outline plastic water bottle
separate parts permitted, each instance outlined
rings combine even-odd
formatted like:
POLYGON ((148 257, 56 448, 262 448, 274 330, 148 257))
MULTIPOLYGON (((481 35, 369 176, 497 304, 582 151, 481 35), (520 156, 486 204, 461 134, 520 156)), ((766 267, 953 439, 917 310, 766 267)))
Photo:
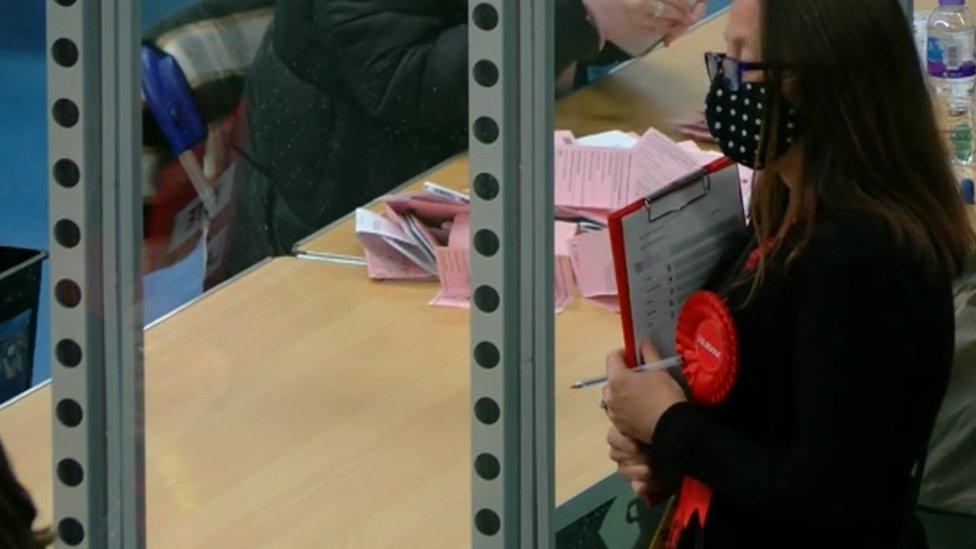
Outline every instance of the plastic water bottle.
POLYGON ((973 160, 973 102, 976 83, 976 28, 973 23, 973 16, 965 4, 965 0, 939 0, 939 6, 929 17, 927 27, 927 69, 939 122, 951 145, 953 161, 958 164, 971 164, 973 160))

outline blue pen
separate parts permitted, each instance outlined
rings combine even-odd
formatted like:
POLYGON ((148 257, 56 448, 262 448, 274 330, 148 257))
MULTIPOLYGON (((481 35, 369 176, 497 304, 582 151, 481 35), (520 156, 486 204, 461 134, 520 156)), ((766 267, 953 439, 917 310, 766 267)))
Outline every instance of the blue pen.
POLYGON ((215 196, 193 151, 194 147, 205 139, 207 134, 206 124, 197 106, 195 97, 182 71, 173 57, 149 45, 143 45, 141 49, 141 84, 146 103, 153 114, 159 128, 183 167, 191 183, 196 191, 210 218, 215 217, 218 212, 215 196))
POLYGON ((961 181, 960 185, 961 191, 964 201, 967 205, 976 205, 976 189, 974 189, 974 184, 973 180, 968 178, 961 181))

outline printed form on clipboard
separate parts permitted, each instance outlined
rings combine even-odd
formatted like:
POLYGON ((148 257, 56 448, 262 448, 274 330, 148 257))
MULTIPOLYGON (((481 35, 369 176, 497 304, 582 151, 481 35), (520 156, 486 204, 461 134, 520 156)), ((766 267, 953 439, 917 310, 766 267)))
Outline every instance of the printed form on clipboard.
POLYGON ((651 340, 663 356, 675 355, 675 326, 678 313, 689 294, 703 287, 741 236, 746 225, 739 182, 738 168, 730 159, 721 158, 641 200, 611 214, 609 220, 610 239, 619 296, 625 344, 625 362, 632 367, 638 365, 638 347, 641 341, 651 340))

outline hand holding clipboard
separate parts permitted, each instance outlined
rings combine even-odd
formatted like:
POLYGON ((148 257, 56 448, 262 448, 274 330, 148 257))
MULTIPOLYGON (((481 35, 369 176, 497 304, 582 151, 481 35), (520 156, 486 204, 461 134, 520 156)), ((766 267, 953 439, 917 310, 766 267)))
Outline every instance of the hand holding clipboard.
MULTIPOLYGON (((738 340, 731 315, 721 298, 715 294, 700 290, 712 276, 745 226, 737 167, 731 160, 723 158, 651 195, 611 215, 609 219, 610 235, 620 301, 625 344, 624 361, 633 368, 638 362, 637 344, 650 339, 666 356, 677 355, 693 401, 711 406, 723 400, 731 390, 737 372, 738 340)), ((668 545, 674 547, 683 531, 697 517, 702 525, 706 522, 712 489, 696 479, 685 477, 669 520, 668 545)))

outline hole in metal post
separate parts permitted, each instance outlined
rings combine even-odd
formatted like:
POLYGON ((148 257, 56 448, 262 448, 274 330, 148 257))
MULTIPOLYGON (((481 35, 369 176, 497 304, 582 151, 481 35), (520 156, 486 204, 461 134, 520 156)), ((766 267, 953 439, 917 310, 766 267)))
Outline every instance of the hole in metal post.
POLYGON ((75 341, 68 339, 63 339, 57 343, 55 350, 56 357, 59 363, 66 367, 71 368, 75 367, 81 362, 82 356, 82 351, 80 347, 75 341))
POLYGON ((484 144, 489 144, 493 143, 498 139, 499 133, 499 129, 497 124, 492 118, 483 116, 475 120, 473 127, 473 131, 476 138, 484 144))
POLYGON ((482 509, 475 514, 475 525, 479 532, 487 536, 494 536, 500 529, 500 519, 496 513, 488 509, 482 509))
POLYGON ((72 221, 67 219, 62 219, 55 224, 54 231, 54 235, 57 242, 62 246, 68 248, 73 248, 79 243, 81 235, 78 225, 72 221))
POLYGON ((493 176, 487 173, 479 173, 474 180, 474 190, 478 197, 486 201, 494 199, 499 194, 499 185, 497 179, 493 176))
POLYGON ((63 127, 70 128, 76 125, 80 117, 80 113, 77 106, 73 101, 66 99, 60 99, 54 102, 52 110, 53 117, 56 122, 63 127))
POLYGON ((83 414, 81 406, 75 401, 71 399, 66 399, 59 401, 56 407, 56 414, 60 422, 67 427, 75 427, 79 425, 83 418, 83 414))
POLYGON ((499 249, 500 245, 499 239, 493 231, 486 229, 482 229, 477 231, 473 239, 475 249, 482 255, 486 257, 490 257, 496 254, 499 249))
POLYGON ((74 187, 80 181, 80 171, 77 165, 73 161, 66 159, 61 159, 56 162, 53 167, 53 175, 56 182, 63 187, 68 188, 74 187))
POLYGON ((484 397, 475 402, 475 414, 479 421, 487 425, 491 425, 498 421, 500 414, 500 410, 498 405, 492 398, 484 397))
POLYGON ((484 368, 489 369, 496 367, 500 360, 500 354, 498 348, 491 342, 484 341, 477 344, 474 349, 474 358, 478 365, 484 368))
POLYGON ((499 307, 500 301, 499 295, 495 289, 489 286, 481 286, 474 291, 474 302, 478 309, 484 312, 489 313, 493 312, 499 307))
POLYGON ((478 455, 475 461, 475 469, 480 478, 487 480, 494 480, 500 473, 500 464, 498 460, 494 455, 486 453, 478 455))
POLYGON ((81 300, 81 288, 72 280, 65 279, 58 282, 55 287, 55 295, 58 302, 63 306, 69 308, 77 307, 81 300))
POLYGON ((78 486, 82 481, 84 476, 82 466, 76 460, 69 458, 61 460, 57 466, 57 474, 60 481, 64 484, 71 487, 78 486))
POLYGON ((73 66, 77 63, 79 56, 78 48, 72 40, 65 38, 58 38, 52 45, 51 54, 56 63, 64 67, 69 67, 73 66))
POLYGON ((499 78, 499 73, 497 67, 493 62, 486 60, 480 60, 473 66, 473 75, 476 82, 483 87, 491 87, 495 85, 499 78))
POLYGON ((485 31, 493 30, 498 25, 498 15, 497 11, 492 5, 483 3, 476 6, 472 12, 472 17, 473 21, 478 28, 485 31))
POLYGON ((72 546, 77 546, 83 542, 85 535, 83 526, 79 521, 70 517, 68 517, 61 520, 57 525, 58 535, 65 544, 72 546))

